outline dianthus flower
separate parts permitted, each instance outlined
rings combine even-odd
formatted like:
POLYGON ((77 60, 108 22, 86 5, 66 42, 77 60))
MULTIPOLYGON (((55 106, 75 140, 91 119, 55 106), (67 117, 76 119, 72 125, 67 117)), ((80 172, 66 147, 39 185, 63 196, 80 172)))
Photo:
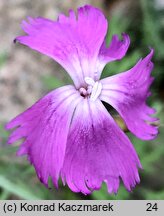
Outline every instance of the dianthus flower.
POLYGON ((20 155, 27 155, 29 160, 34 167, 41 182, 47 185, 50 176, 55 186, 58 187, 58 180, 60 176, 64 184, 67 184, 72 191, 88 194, 95 190, 100 189, 102 182, 106 182, 109 193, 117 193, 121 178, 126 188, 130 191, 140 181, 138 170, 141 166, 139 159, 132 144, 129 139, 119 127, 105 107, 102 102, 103 101, 110 104, 120 115, 124 120, 127 127, 131 132, 139 138, 145 140, 149 140, 155 138, 157 134, 157 127, 150 124, 157 120, 150 115, 156 112, 146 104, 146 100, 150 93, 149 88, 153 80, 150 74, 153 68, 153 64, 151 61, 153 54, 153 49, 144 59, 140 59, 134 67, 127 71, 104 79, 100 79, 101 74, 104 67, 109 62, 122 59, 126 53, 130 43, 129 35, 125 34, 122 35, 122 41, 116 34, 112 38, 109 47, 106 47, 105 37, 107 33, 108 22, 100 10, 91 6, 88 5, 78 8, 77 16, 73 10, 69 10, 69 16, 59 15, 58 20, 54 21, 40 17, 36 18, 28 18, 28 21, 22 21, 22 28, 27 35, 16 37, 17 41, 52 58, 60 64, 65 69, 72 79, 74 84, 61 87, 52 91, 37 102, 31 107, 8 123, 6 126, 7 129, 17 128, 10 136, 8 142, 10 144, 22 138, 24 138, 17 154, 20 155))

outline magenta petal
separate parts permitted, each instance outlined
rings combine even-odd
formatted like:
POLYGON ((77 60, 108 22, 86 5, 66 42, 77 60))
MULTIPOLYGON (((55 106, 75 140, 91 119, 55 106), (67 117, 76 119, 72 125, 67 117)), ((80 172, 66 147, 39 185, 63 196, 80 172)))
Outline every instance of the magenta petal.
POLYGON ((79 8, 77 14, 77 18, 74 11, 70 10, 69 17, 63 16, 65 15, 60 15, 58 21, 54 21, 43 18, 28 18, 28 22, 24 21, 23 20, 22 27, 26 34, 28 35, 17 37, 16 40, 38 51, 51 57, 63 66, 69 74, 77 87, 84 83, 84 77, 87 76, 93 77, 95 70, 98 53, 100 48, 102 44, 107 31, 107 21, 101 11, 91 6, 86 5, 86 6, 79 8))
POLYGON ((101 100, 106 102, 113 106, 117 110, 124 120, 129 130, 139 138, 147 140, 155 138, 158 132, 157 127, 150 124, 152 122, 156 121, 157 119, 149 115, 155 113, 155 110, 146 105, 146 100, 150 93, 149 88, 153 80, 150 74, 153 68, 153 64, 151 61, 153 54, 153 50, 151 50, 150 54, 143 59, 138 62, 132 69, 123 73, 110 77, 100 80, 103 85, 103 89, 100 98, 101 100))
POLYGON ((118 60, 122 59, 125 55, 129 47, 130 43, 130 39, 128 35, 124 33, 122 35, 123 39, 121 41, 118 36, 119 35, 113 35, 112 39, 110 43, 109 47, 106 47, 106 42, 104 41, 101 47, 99 55, 106 63, 116 60, 118 60))
POLYGON ((5 126, 8 129, 18 126, 20 126, 10 135, 8 143, 12 143, 16 141, 21 138, 25 138, 25 140, 19 148, 18 155, 22 155, 27 154, 29 159, 34 166, 36 170, 38 176, 43 183, 47 186, 49 176, 52 177, 54 184, 57 185, 60 170, 62 166, 64 158, 67 138, 68 133, 73 113, 77 104, 80 100, 79 94, 73 86, 65 86, 51 92, 40 100, 30 108, 23 113, 18 116, 5 126))
POLYGON ((76 108, 69 133, 63 167, 61 171, 62 180, 67 183, 71 190, 88 194, 92 191, 100 188, 103 181, 107 184, 109 193, 116 193, 119 186, 119 178, 121 177, 127 190, 131 190, 139 180, 138 169, 137 167, 141 167, 138 157, 131 143, 126 135, 120 129, 99 100, 92 102, 85 99, 76 108))
POLYGON ((109 47, 106 47, 106 43, 105 39, 100 49, 99 54, 99 63, 100 67, 99 72, 100 70, 99 78, 102 70, 106 64, 112 61, 118 60, 122 59, 125 55, 129 47, 130 43, 130 39, 128 35, 124 33, 122 35, 123 39, 121 41, 118 36, 119 35, 113 35, 112 39, 110 43, 109 47))

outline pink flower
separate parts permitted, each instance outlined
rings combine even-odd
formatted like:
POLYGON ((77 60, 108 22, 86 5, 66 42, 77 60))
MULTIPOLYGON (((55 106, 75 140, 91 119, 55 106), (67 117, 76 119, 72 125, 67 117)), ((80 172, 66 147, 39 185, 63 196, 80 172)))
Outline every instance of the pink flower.
POLYGON ((104 106, 102 101, 107 102, 116 109, 124 120, 129 130, 140 139, 149 140, 155 138, 157 134, 157 128, 149 123, 158 120, 150 115, 156 112, 155 110, 146 105, 146 100, 150 93, 149 88, 153 80, 150 74, 153 68, 153 64, 151 61, 153 54, 153 49, 148 56, 140 60, 132 69, 117 75, 103 79, 100 78, 104 66, 109 62, 122 59, 126 53, 130 43, 129 35, 123 34, 123 40, 119 40, 118 36, 114 35, 108 48, 105 44, 105 38, 107 31, 107 21, 101 11, 91 6, 87 5, 78 9, 77 17, 74 11, 70 10, 68 18, 62 13, 56 22, 45 18, 28 18, 28 22, 22 21, 22 27, 27 35, 16 37, 17 41, 52 58, 63 66, 74 82, 74 85, 68 85, 54 90, 40 100, 30 108, 18 116, 6 125, 7 130, 16 127, 18 128, 10 135, 8 142, 10 144, 21 138, 25 138, 18 151, 18 155, 26 155, 35 168, 39 178, 46 186, 48 183, 48 178, 51 177, 54 184, 57 188, 59 176, 65 185, 66 182, 72 191, 88 194, 95 190, 100 189, 102 182, 106 182, 109 193, 117 193, 119 187, 120 177, 129 192, 140 181, 138 171, 141 166, 140 162, 133 146, 128 138, 118 126, 104 106))

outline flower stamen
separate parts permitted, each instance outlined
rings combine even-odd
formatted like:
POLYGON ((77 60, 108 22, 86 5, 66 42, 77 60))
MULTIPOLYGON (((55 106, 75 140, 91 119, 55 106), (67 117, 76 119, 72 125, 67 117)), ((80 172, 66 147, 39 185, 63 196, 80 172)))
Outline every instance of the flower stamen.
POLYGON ((92 78, 88 77, 85 77, 84 79, 85 81, 88 85, 87 89, 87 93, 90 95, 90 99, 93 101, 94 101, 98 98, 100 94, 102 89, 102 85, 101 83, 97 81, 95 82, 92 78))

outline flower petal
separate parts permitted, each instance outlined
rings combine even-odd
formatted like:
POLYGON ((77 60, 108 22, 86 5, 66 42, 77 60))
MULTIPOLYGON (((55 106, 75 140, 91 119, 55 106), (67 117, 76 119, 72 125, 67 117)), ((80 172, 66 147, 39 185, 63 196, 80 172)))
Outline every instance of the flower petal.
POLYGON ((100 78, 101 72, 106 64, 112 61, 118 60, 122 59, 125 55, 129 47, 130 43, 130 39, 128 35, 124 33, 122 35, 123 39, 121 41, 118 36, 119 35, 113 35, 112 39, 110 43, 109 47, 106 47, 106 43, 105 39, 100 49, 99 56, 99 73, 100 71, 98 78, 100 78))
POLYGON ((138 137, 142 139, 147 140, 155 138, 158 132, 157 128, 149 123, 158 120, 150 115, 156 112, 155 110, 146 105, 146 100, 150 93, 149 88, 153 80, 150 74, 153 68, 153 64, 151 61, 153 54, 153 50, 151 50, 150 54, 143 59, 139 60, 137 64, 131 69, 123 73, 110 77, 101 80, 103 87, 100 97, 101 100, 107 102, 116 109, 124 120, 129 130, 138 137))
POLYGON ((63 16, 65 15, 60 15, 58 21, 54 21, 42 18, 28 18, 28 22, 23 21, 22 26, 23 30, 27 33, 27 35, 18 37, 16 39, 17 41, 53 58, 65 68, 75 83, 76 87, 80 87, 80 84, 84 84, 84 77, 88 76, 92 78, 95 71, 95 65, 100 48, 102 44, 107 31, 107 21, 101 11, 91 6, 86 5, 86 6, 79 8, 77 14, 78 14, 77 19, 74 11, 70 10, 69 17, 63 16))
POLYGON ((49 176, 51 176, 56 187, 58 179, 60 170, 62 166, 65 152, 67 137, 73 113, 77 104, 81 98, 78 93, 73 86, 65 86, 51 92, 40 100, 30 108, 7 124, 5 128, 10 129, 14 127, 19 126, 11 135, 8 140, 9 144, 14 142, 21 138, 25 138, 25 140, 19 148, 18 155, 22 155, 27 154, 29 159, 34 166, 36 170, 38 176, 43 183, 47 186, 49 176))
POLYGON ((61 172, 62 179, 64 183, 67 182, 68 186, 75 192, 81 192, 88 195, 91 191, 99 189, 103 181, 107 183, 109 193, 117 192, 119 185, 119 177, 121 177, 125 186, 128 190, 135 186, 136 182, 139 182, 139 176, 137 167, 141 167, 138 157, 131 143, 126 135, 121 130, 110 115, 106 110, 101 101, 97 100, 93 102, 83 98, 83 102, 76 107, 68 138, 64 162, 61 172))

